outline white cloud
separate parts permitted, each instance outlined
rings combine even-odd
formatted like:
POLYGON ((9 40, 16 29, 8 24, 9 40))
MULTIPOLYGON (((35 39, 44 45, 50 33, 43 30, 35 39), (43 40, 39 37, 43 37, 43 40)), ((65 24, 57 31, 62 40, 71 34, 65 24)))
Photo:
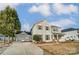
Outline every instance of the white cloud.
POLYGON ((29 10, 30 13, 39 12, 38 9, 38 7, 34 5, 35 6, 32 6, 29 10))
POLYGON ((76 5, 72 4, 67 5, 59 3, 55 4, 57 3, 53 4, 52 3, 52 8, 51 5, 47 4, 37 4, 32 6, 28 11, 31 13, 39 13, 43 15, 44 16, 49 16, 53 14, 53 12, 59 15, 62 14, 67 14, 68 15, 72 13, 77 13, 78 11, 78 7, 76 5))
POLYGON ((41 4, 37 6, 35 5, 33 5, 28 11, 31 13, 39 13, 43 15, 44 16, 50 16, 51 14, 50 8, 49 4, 41 4))
POLYGON ((53 10, 58 14, 69 14, 78 12, 78 7, 72 4, 66 5, 58 3, 57 4, 53 4, 53 10))
POLYGON ((49 23, 52 25, 55 25, 61 27, 68 27, 76 24, 76 22, 74 20, 70 19, 61 19, 63 20, 59 20, 54 22, 49 23))
POLYGON ((14 8, 20 4, 18 3, 0 3, 0 10, 2 10, 7 6, 9 5, 10 7, 14 8))
POLYGON ((22 25, 22 31, 30 31, 30 25, 27 23, 26 23, 22 25))

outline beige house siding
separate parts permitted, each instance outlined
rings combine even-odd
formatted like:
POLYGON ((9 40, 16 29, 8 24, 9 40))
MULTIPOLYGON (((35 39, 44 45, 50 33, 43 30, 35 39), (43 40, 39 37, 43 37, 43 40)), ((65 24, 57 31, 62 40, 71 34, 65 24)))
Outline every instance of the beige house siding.
POLYGON ((34 34, 35 35, 38 35, 36 34, 41 35, 42 35, 43 40, 41 41, 47 42, 52 41, 51 36, 51 32, 50 28, 51 28, 45 19, 44 21, 37 24, 33 27, 32 34, 32 38, 34 34), (45 36, 48 35, 49 35, 50 39, 48 40, 47 41, 45 36), (42 28, 40 31, 38 28, 39 25, 43 27, 42 28), (46 30, 46 26, 50 27, 49 28, 49 30, 46 30))

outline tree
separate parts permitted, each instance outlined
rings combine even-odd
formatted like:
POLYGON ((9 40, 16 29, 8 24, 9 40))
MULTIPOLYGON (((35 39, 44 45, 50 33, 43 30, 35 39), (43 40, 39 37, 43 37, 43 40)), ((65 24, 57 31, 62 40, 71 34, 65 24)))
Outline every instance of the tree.
POLYGON ((12 39, 15 35, 15 33, 19 32, 21 28, 21 24, 19 20, 18 15, 15 9, 10 7, 11 6, 7 6, 5 9, 0 12, 0 33, 5 35, 6 36, 12 37, 12 39))
MULTIPOLYGON (((4 34, 5 36, 6 30, 6 26, 5 21, 4 17, 5 19, 5 15, 3 11, 1 11, 0 14, 0 34, 4 34)), ((4 38, 4 42, 5 44, 5 40, 4 38)))

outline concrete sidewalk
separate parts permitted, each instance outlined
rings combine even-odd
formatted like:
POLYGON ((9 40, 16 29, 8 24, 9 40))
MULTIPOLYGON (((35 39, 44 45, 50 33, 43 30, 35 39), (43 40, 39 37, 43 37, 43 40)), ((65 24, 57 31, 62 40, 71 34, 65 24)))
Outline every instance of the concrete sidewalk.
POLYGON ((30 42, 17 42, 13 43, 9 48, 8 46, 7 50, 6 50, 0 55, 43 55, 43 50, 38 47, 34 44, 30 42))

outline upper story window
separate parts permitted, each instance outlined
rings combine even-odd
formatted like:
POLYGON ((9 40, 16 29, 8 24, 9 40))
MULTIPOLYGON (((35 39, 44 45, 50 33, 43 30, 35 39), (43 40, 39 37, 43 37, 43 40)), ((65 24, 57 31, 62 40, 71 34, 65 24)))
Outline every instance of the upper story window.
POLYGON ((49 30, 49 28, 50 27, 46 26, 46 30, 49 30))
POLYGON ((42 28, 42 26, 38 25, 38 29, 41 30, 42 28))
POLYGON ((53 28, 53 31, 57 31, 59 30, 55 28, 54 30, 53 28))

